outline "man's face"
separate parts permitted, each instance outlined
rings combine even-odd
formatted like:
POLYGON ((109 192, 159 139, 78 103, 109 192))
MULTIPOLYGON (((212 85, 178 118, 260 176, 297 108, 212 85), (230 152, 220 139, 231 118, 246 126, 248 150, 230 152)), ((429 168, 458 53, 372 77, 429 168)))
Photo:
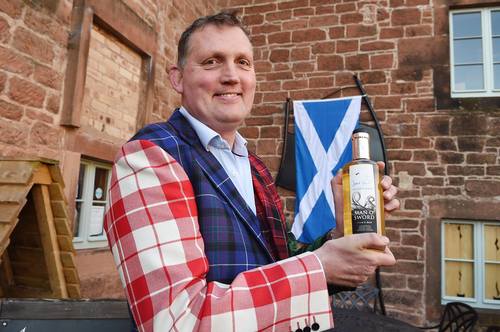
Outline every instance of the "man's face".
POLYGON ((252 46, 248 38, 239 27, 208 25, 192 34, 189 43, 188 54, 183 68, 178 68, 180 72, 180 79, 175 89, 182 94, 182 104, 193 116, 213 129, 224 137, 228 134, 232 135, 251 110, 255 93, 256 81, 254 67, 252 46))

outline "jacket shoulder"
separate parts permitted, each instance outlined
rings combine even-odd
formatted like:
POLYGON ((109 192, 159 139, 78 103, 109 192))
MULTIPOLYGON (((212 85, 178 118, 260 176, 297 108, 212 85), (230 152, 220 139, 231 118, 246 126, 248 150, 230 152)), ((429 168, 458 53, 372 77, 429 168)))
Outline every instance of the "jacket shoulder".
POLYGON ((184 167, 186 160, 189 160, 190 150, 189 145, 179 136, 174 128, 169 122, 160 122, 147 125, 136 133, 129 141, 140 140, 146 140, 160 147, 168 153, 184 167))

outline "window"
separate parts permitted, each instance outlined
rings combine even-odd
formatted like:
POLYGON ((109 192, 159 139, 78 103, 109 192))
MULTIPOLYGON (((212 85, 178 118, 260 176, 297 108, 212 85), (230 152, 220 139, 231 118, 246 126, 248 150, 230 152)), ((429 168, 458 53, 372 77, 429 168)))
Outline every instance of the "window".
POLYGON ((500 309, 500 223, 484 222, 446 221, 442 225, 442 243, 443 247, 442 254, 442 304, 453 301, 467 302, 472 306, 484 308, 500 309))
POLYGON ((500 96, 500 8, 488 9, 466 10, 459 10, 450 12, 450 38, 451 76, 451 97, 471 97, 500 96))
POLYGON ((107 200, 111 171, 111 167, 105 164, 87 160, 82 160, 80 167, 75 208, 75 218, 73 228, 74 239, 73 241, 76 249, 94 248, 107 246, 107 242, 105 234, 103 230, 103 223, 105 207, 107 200))

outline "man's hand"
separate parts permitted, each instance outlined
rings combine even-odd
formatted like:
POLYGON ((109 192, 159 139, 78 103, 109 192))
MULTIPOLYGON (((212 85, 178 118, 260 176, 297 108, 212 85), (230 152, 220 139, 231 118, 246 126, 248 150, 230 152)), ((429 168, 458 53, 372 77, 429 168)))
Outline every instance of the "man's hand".
MULTIPOLYGON (((343 202, 342 179, 342 173, 338 172, 332 180, 331 184, 334 196, 336 223, 336 228, 331 233, 333 238, 338 238, 343 236, 343 202)), ((392 183, 392 179, 390 176, 384 175, 381 181, 381 185, 383 190, 384 204, 384 209, 386 213, 391 212, 399 208, 400 204, 399 200, 395 198, 398 191, 396 187, 392 183)), ((385 167, 385 163, 379 160, 378 164, 380 172, 383 172, 385 167)))
POLYGON ((366 233, 364 234, 356 234, 346 237, 327 241, 318 249, 314 251, 322 263, 326 278, 328 283, 343 286, 355 287, 367 281, 370 276, 372 276, 378 266, 387 266, 394 265, 396 261, 392 253, 387 246, 389 243, 389 238, 373 233, 366 233))

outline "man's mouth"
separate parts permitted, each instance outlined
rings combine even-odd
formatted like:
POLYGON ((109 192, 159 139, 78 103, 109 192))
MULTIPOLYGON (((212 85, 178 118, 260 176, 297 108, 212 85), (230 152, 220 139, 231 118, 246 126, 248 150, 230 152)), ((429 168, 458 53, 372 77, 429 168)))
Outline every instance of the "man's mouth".
POLYGON ((226 97, 234 97, 243 95, 241 93, 229 92, 227 93, 216 93, 215 96, 226 97))

